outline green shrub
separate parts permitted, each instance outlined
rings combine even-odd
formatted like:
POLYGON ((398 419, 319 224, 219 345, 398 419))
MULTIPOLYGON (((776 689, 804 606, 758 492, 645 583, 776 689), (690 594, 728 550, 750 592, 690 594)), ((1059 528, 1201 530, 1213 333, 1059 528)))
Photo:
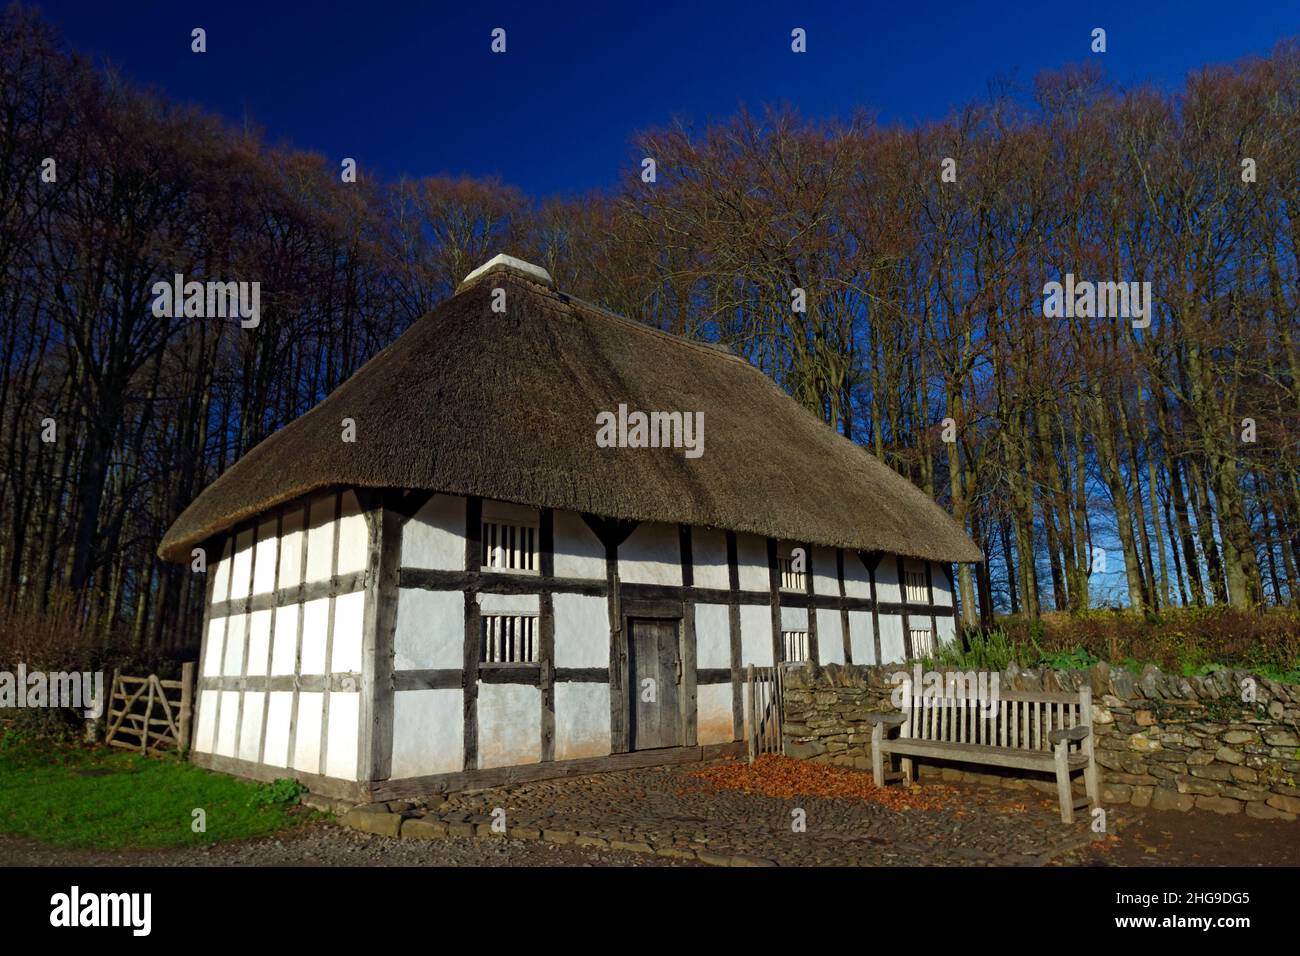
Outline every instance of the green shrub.
POLYGON ((260 784, 249 800, 249 806, 287 806, 300 804, 301 795, 307 791, 306 787, 299 782, 288 778, 278 778, 274 782, 260 784))

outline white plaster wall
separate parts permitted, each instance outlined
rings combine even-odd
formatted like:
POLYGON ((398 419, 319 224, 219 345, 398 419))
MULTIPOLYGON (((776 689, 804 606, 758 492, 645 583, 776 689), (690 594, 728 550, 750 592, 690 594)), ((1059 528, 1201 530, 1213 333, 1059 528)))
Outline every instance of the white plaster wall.
POLYGON ((587 525, 580 515, 572 512, 556 511, 553 518, 554 574, 558 577, 593 579, 604 579, 606 575, 604 546, 587 525))
POLYGON ((555 666, 578 668, 607 668, 609 664, 609 624, 606 598, 600 597, 556 593, 552 597, 555 649, 555 666))
POLYGON ((573 682, 560 682, 555 685, 555 759, 560 760, 605 756, 610 753, 610 705, 608 684, 573 682))
POLYGON ((207 677, 219 676, 221 671, 224 652, 224 636, 226 624, 226 617, 209 619, 202 671, 202 676, 207 677))
POLYGON ((463 698, 460 689, 397 691, 394 695, 394 727, 391 774, 394 779, 460 771, 464 769, 463 724, 463 698))
POLYGON ((695 587, 724 590, 729 589, 729 577, 726 548, 726 533, 718 529, 692 528, 692 562, 695 587))
POLYGON ((697 740, 700 745, 704 745, 729 742, 734 739, 734 730, 732 714, 732 689, 730 683, 701 685, 697 687, 697 740))
POLYGON ((320 741, 323 713, 323 693, 303 691, 299 693, 294 752, 292 764, 293 768, 300 771, 316 774, 320 773, 320 741))
POLYGON ((360 696, 359 692, 332 692, 329 696, 328 733, 324 772, 326 776, 355 781, 357 774, 359 708, 360 696))
POLYGON ((257 538, 253 566, 253 594, 266 594, 275 590, 278 553, 277 523, 274 517, 261 521, 257 528, 257 538))
POLYGON ((814 546, 812 550, 812 558, 814 593, 821 595, 830 595, 838 597, 839 591, 837 564, 837 550, 833 548, 814 546))
MULTIPOLYGON (((249 623, 248 659, 245 673, 254 676, 266 675, 267 671, 270 646, 272 615, 272 609, 265 609, 252 612, 249 623)), ((296 612, 290 607, 288 611, 291 616, 296 612)))
POLYGON ((198 718, 193 747, 196 751, 202 753, 212 753, 215 745, 216 717, 216 710, 219 691, 206 689, 199 692, 198 711, 198 718))
POLYGON ((881 603, 901 603, 902 599, 897 572, 897 564, 895 556, 886 554, 881 559, 876 569, 875 576, 877 591, 877 600, 881 603))
POLYGON ((771 666, 773 662, 771 608, 767 606, 751 605, 740 605, 741 629, 741 665, 771 666))
POLYGON ((238 724, 239 691, 221 691, 220 695, 221 699, 215 751, 219 755, 231 757, 235 757, 236 735, 238 724))
POLYGON ((362 655, 365 601, 365 591, 355 591, 335 597, 335 614, 330 666, 330 673, 360 673, 362 669, 362 655))
POLYGON ((515 684, 486 684, 479 682, 477 712, 478 720, 479 768, 487 768, 535 763, 541 760, 541 693, 538 687, 515 684))
POLYGON ((330 599, 326 597, 309 601, 304 605, 300 675, 317 675, 326 673, 326 655, 328 631, 328 616, 330 599))
POLYGON ((357 496, 354 491, 349 490, 342 493, 341 511, 338 525, 339 543, 338 574, 343 575, 363 571, 367 568, 369 553, 369 529, 357 496))
POLYGON ((291 675, 295 673, 297 653, 297 638, 301 605, 295 604, 277 608, 275 615, 271 670, 271 674, 275 676, 291 675))
POLYGON ((766 539, 751 534, 737 534, 737 546, 739 589, 751 591, 768 591, 770 587, 766 539))
POLYGON ((781 622, 782 631, 808 631, 808 613, 806 608, 788 607, 782 606, 781 611, 781 622))
POLYGON ((240 729, 238 755, 239 759, 254 762, 258 760, 266 693, 249 691, 244 694, 242 723, 240 729))
POLYGON ((874 639, 871 613, 864 611, 849 611, 849 620, 850 643, 854 664, 873 664, 878 663, 875 659, 874 639))
POLYGON ((483 614, 531 615, 536 616, 540 613, 540 602, 538 594, 506 594, 480 593, 475 596, 483 614))
POLYGON ((678 586, 682 585, 681 564, 681 549, 679 531, 676 525, 657 523, 642 523, 632 533, 618 548, 619 576, 624 582, 633 583, 678 586))
POLYGON ((246 630, 248 615, 241 613, 229 616, 222 672, 224 676, 238 676, 242 673, 245 645, 246 630))
POLYGON ((697 669, 710 668, 730 668, 731 662, 729 609, 727 605, 707 604, 696 604, 695 609, 695 628, 697 651, 697 669))
POLYGON ((307 562, 305 580, 311 582, 326 580, 332 576, 333 555, 335 495, 327 495, 313 500, 310 509, 307 549, 307 562))
POLYGON ((879 614, 879 621, 881 632, 881 652, 884 664, 888 664, 901 662, 905 661, 905 648, 902 624, 902 619, 899 615, 887 614, 879 614))
POLYGON ((818 639, 818 663, 822 665, 833 663, 844 664, 844 647, 840 611, 832 609, 818 608, 816 612, 818 639))
POLYGON ((230 592, 230 599, 234 600, 246 598, 249 594, 251 578, 253 535, 251 529, 242 532, 236 535, 230 592))
POLYGON ((454 571, 465 570, 465 547, 466 507, 464 497, 436 494, 403 527, 401 558, 401 567, 454 571))
POLYGON ((939 641, 942 645, 947 645, 953 643, 956 639, 956 622, 954 617, 936 617, 937 637, 939 641))
POLYGON ((845 582, 845 592, 847 597, 866 598, 871 598, 870 577, 866 567, 856 551, 846 551, 844 558, 845 582))
POLYGON ((304 530, 304 513, 302 508, 295 508, 284 513, 281 520, 281 529, 282 539, 279 551, 279 575, 278 588, 282 589, 295 587, 302 583, 303 568, 302 553, 304 530))
POLYGON ((934 603, 938 606, 953 606, 953 596, 944 567, 937 563, 931 563, 931 578, 934 603))
POLYGON ((263 759, 265 764, 277 767, 286 767, 289 762, 288 746, 293 697, 293 693, 286 691, 275 691, 270 693, 267 714, 266 738, 263 759))
POLYGON ((228 537, 223 544, 222 552, 214 567, 214 583, 212 597, 214 603, 225 601, 228 597, 231 571, 232 540, 228 537))
POLYGON ((460 668, 464 665, 464 627, 465 615, 464 594, 459 591, 434 591, 402 588, 399 592, 395 637, 395 652, 394 665, 397 670, 460 668))

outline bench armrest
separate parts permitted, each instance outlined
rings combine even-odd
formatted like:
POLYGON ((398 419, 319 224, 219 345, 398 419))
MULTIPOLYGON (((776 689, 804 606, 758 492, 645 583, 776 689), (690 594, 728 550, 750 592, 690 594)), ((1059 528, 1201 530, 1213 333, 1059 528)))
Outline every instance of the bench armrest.
POLYGON ((1057 729, 1049 732, 1049 740, 1053 745, 1064 741, 1081 741, 1091 735, 1091 727, 1086 725, 1081 725, 1067 729, 1057 729))
POLYGON ((906 720, 905 715, 897 712, 869 712, 863 715, 864 719, 872 723, 883 725, 886 727, 899 726, 906 720))

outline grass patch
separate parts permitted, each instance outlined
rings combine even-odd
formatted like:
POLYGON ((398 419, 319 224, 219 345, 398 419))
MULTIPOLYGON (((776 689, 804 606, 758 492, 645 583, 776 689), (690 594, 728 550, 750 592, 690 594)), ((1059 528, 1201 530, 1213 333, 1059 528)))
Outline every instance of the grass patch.
POLYGON ((261 785, 198 768, 171 756, 145 757, 119 749, 23 738, 0 729, 0 833, 33 838, 52 846, 83 849, 154 849, 196 846, 265 836, 301 825, 317 815, 297 805, 297 787, 283 783, 261 785), (206 831, 197 833, 192 828, 194 809, 205 810, 206 831))

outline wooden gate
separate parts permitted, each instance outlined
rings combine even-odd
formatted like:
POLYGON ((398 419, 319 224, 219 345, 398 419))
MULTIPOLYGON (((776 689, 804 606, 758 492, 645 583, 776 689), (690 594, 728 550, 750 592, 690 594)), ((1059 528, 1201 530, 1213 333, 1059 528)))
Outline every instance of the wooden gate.
POLYGON ((756 667, 749 664, 747 672, 745 704, 746 718, 746 736, 750 764, 762 753, 784 754, 783 721, 783 684, 782 667, 756 667))
POLYGON ((142 678, 114 672, 108 703, 108 716, 105 742, 111 745, 136 750, 145 753, 173 747, 183 754, 189 749, 192 714, 193 663, 184 663, 180 680, 163 680, 152 674, 142 678))

